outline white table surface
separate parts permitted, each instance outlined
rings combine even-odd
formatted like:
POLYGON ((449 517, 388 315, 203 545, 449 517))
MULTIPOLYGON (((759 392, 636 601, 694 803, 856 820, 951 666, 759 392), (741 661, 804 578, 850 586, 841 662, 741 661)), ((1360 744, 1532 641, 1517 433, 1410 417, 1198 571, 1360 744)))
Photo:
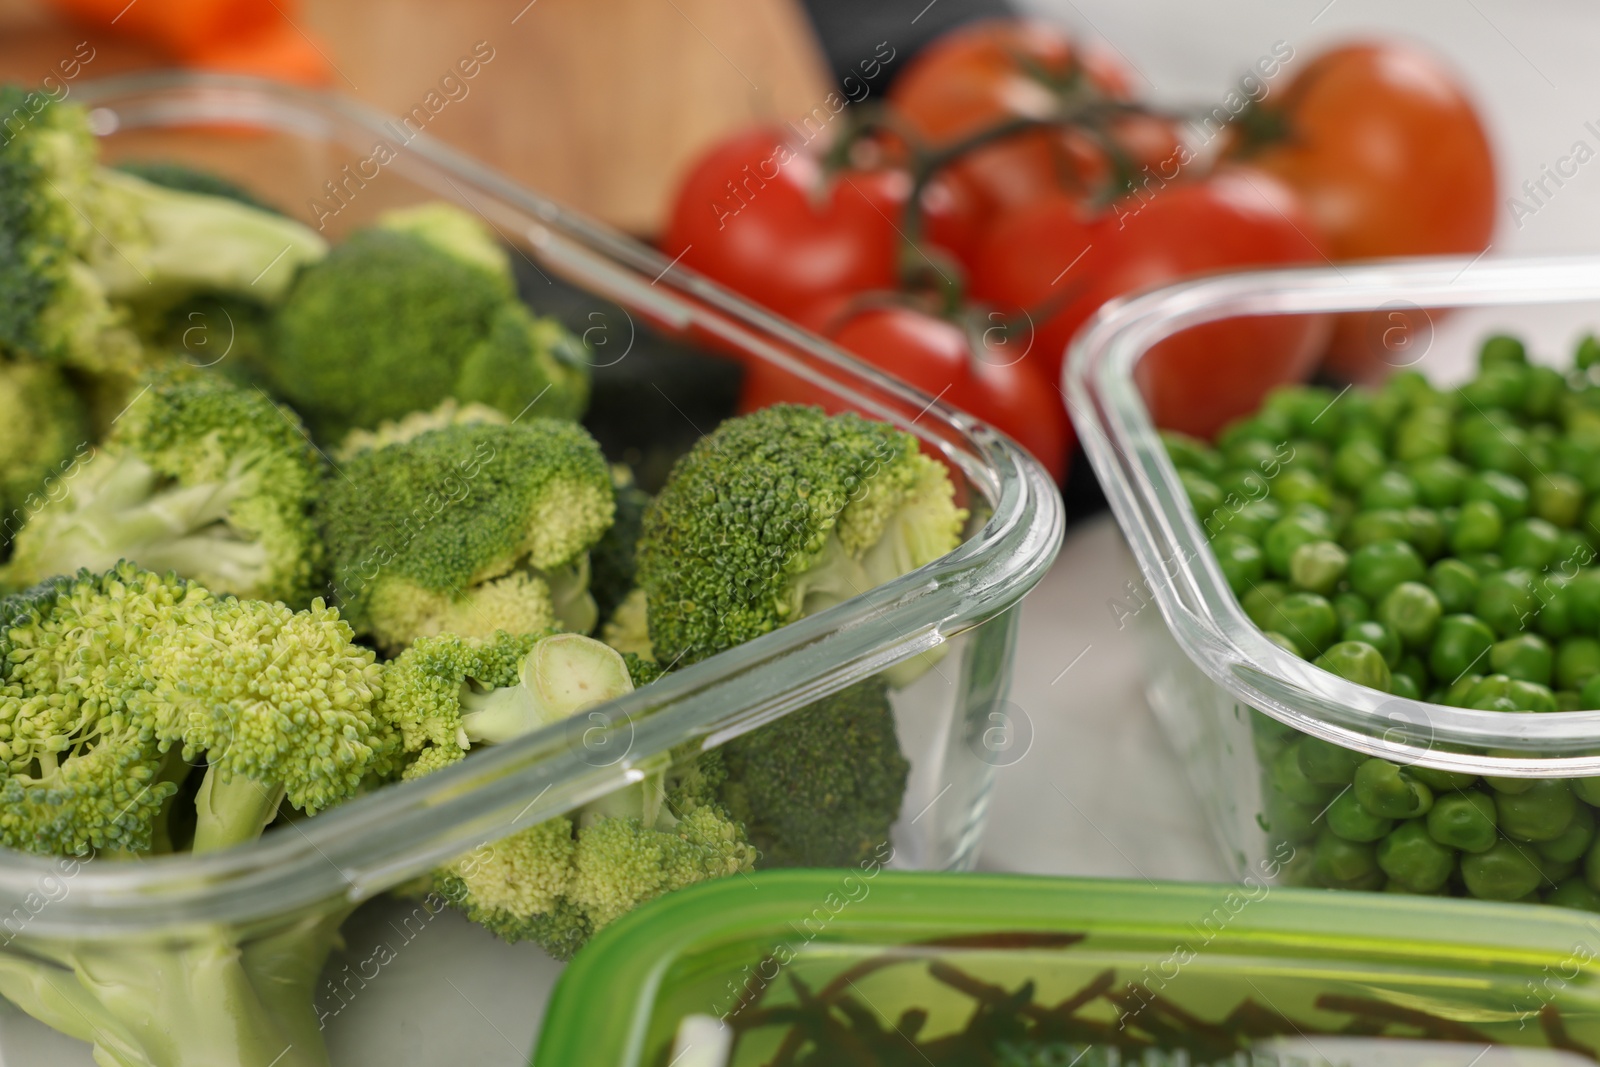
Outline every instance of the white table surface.
MULTIPOLYGON (((1135 572, 1113 522, 1103 516, 1073 528, 1056 566, 1026 603, 1012 701, 1030 717, 1036 737, 1027 757, 1001 771, 980 866, 993 870, 1159 879, 1216 879, 1225 877, 1176 759, 1168 750, 1143 699, 1133 631, 1119 631, 1107 604, 1135 572)), ((1600 119, 1599 9, 1577 0, 1248 0, 1198 4, 1181 0, 1023 0, 1023 6, 1110 42, 1145 81, 1149 97, 1168 104, 1219 101, 1241 71, 1280 40, 1291 44, 1300 63, 1331 43, 1380 31, 1416 38, 1448 56, 1472 88, 1496 146, 1503 196, 1584 141, 1600 149, 1584 122, 1600 119)), ((531 945, 507 946, 452 913, 442 914, 407 942, 391 924, 401 907, 380 903, 361 912, 347 927, 347 961, 365 959, 380 939, 398 946, 394 960, 327 1025, 337 1067, 454 1067, 523 1067, 559 967, 531 945)), ((1600 252, 1600 162, 1593 162, 1518 225, 1504 204, 1490 256, 1600 252)), ((1521 329, 1555 355, 1587 321, 1581 314, 1530 313, 1513 317, 1460 316, 1441 328, 1425 369, 1444 379, 1460 376, 1469 340, 1494 325, 1521 329)), ((93 1067, 88 1051, 0 1002, 0 1067, 93 1067)))

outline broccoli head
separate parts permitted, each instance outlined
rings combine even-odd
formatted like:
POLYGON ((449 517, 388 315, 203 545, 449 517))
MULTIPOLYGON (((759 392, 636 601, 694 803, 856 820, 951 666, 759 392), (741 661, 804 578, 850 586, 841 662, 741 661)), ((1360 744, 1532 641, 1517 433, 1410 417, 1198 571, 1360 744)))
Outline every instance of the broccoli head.
POLYGON ((128 372, 145 362, 144 346, 130 325, 130 304, 161 303, 200 291, 235 294, 270 304, 283 296, 299 267, 327 255, 326 242, 299 222, 222 197, 159 186, 136 176, 100 166, 85 109, 11 86, 0 87, 0 115, 7 116, 5 141, 0 144, 0 351, 61 362, 92 371, 128 372))
POLYGON ((583 344, 555 320, 537 318, 516 298, 506 258, 474 218, 439 206, 354 233, 324 261, 303 273, 274 321, 272 379, 276 392, 294 404, 319 436, 332 441, 354 428, 367 428, 434 405, 444 396, 488 404, 513 417, 527 411, 559 418, 578 418, 588 402, 588 367, 583 344))
MULTIPOLYGON (((685 755, 679 762, 562 817, 550 819, 475 850, 434 874, 438 891, 473 919, 508 940, 534 940, 559 959, 568 958, 596 931, 647 900, 681 886, 750 869, 754 858, 741 830, 715 803, 721 772, 717 755, 685 755)), ((459 760, 475 745, 503 743, 632 691, 635 679, 625 658, 597 641, 574 634, 499 635, 484 640, 448 635, 421 639, 386 668, 381 711, 399 732, 408 763, 405 776, 414 778, 459 760)))
POLYGON ((0 524, 7 544, 29 516, 47 505, 75 475, 79 464, 91 453, 86 409, 59 367, 43 363, 0 361, 0 426, 7 428, 0 440, 0 524))
POLYGON ((257 390, 240 386, 214 373, 178 368, 154 372, 117 422, 106 444, 81 464, 62 495, 30 518, 16 539, 16 551, 4 574, 17 587, 82 568, 101 570, 127 559, 153 570, 172 570, 215 590, 294 604, 309 602, 320 572, 321 546, 308 511, 318 486, 321 460, 294 415, 257 390))
POLYGON ((681 458, 652 506, 646 512, 637 551, 639 583, 648 597, 650 638, 658 661, 692 663, 831 606, 939 558, 957 546, 967 513, 954 504, 954 489, 942 464, 920 452, 915 436, 851 413, 829 417, 821 408, 779 405, 726 421, 681 458))
POLYGON ((333 459, 340 463, 347 462, 361 453, 408 442, 425 433, 454 426, 484 423, 506 425, 511 420, 497 409, 478 403, 462 404, 453 398, 448 398, 431 410, 411 412, 399 419, 382 421, 374 429, 355 429, 350 432, 333 452, 333 459))
MULTIPOLYGON (((354 795, 372 765, 391 755, 398 738, 376 715, 382 671, 334 612, 319 603, 298 614, 279 604, 216 597, 194 583, 122 563, 104 573, 53 579, 0 605, 0 845, 48 855, 115 858, 182 850, 211 853, 257 839, 284 801, 309 813, 354 795)), ((327 1067, 310 993, 350 904, 341 898, 297 912, 271 933, 199 924, 175 938, 146 942, 25 938, 18 951, 0 952, 0 993, 40 1020, 96 1044, 96 1062, 127 1067, 228 1063, 248 1067, 327 1067)))
POLYGON ((899 815, 910 767, 899 747, 886 682, 876 678, 866 680, 728 743, 722 750, 728 776, 718 792, 729 813, 748 827, 751 842, 761 851, 761 867, 854 866, 889 840, 889 829, 899 815))
POLYGON ((587 633, 596 623, 596 610, 587 592, 588 552, 612 521, 613 503, 609 472, 598 446, 578 424, 554 419, 526 418, 509 425, 478 423, 451 426, 356 454, 325 478, 320 512, 337 592, 353 625, 388 651, 398 651, 421 636, 446 633, 486 637, 499 630, 524 634, 555 626, 587 633))

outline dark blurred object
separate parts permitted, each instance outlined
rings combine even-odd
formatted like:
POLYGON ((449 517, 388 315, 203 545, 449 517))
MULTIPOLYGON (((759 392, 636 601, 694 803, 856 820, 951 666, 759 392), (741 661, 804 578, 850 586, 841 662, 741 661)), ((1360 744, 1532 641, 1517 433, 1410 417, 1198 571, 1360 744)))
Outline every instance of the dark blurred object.
POLYGON ((744 372, 742 366, 662 336, 617 306, 547 275, 522 258, 513 260, 520 295, 536 312, 553 315, 584 340, 592 359, 592 396, 584 422, 610 459, 632 467, 637 487, 650 494, 657 492, 677 458, 719 423, 734 413, 744 372))
POLYGON ((982 18, 1015 15, 1012 5, 1002 0, 886 0, 868 5, 855 0, 803 0, 831 69, 840 83, 847 77, 861 78, 861 61, 873 59, 880 44, 888 44, 894 58, 882 64, 890 79, 909 57, 940 34, 956 26, 982 18))

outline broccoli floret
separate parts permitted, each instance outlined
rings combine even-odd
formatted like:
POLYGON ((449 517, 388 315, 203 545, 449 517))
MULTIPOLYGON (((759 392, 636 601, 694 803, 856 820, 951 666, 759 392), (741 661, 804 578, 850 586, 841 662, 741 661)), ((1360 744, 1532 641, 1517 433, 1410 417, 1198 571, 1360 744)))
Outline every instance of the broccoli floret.
POLYGON ((871 678, 730 742, 722 750, 727 772, 719 797, 733 817, 746 825, 764 867, 854 866, 889 839, 889 829, 899 814, 910 766, 899 747, 886 682, 871 678))
MULTIPOLYGON (((642 903, 674 888, 752 868, 753 856, 741 830, 714 802, 722 774, 717 756, 691 756, 564 817, 556 817, 479 848, 435 873, 436 888, 471 918, 508 940, 533 939, 558 959, 568 959, 591 934, 642 903)), ((449 635, 421 639, 387 667, 381 712, 395 724, 407 755, 406 777, 416 777, 461 759, 472 746, 505 742, 631 691, 634 683, 626 659, 597 641, 572 634, 512 636, 502 632, 485 641, 449 635)))
POLYGON ((82 568, 102 571, 123 558, 159 571, 172 570, 217 591, 302 605, 310 600, 320 570, 321 546, 308 511, 319 482, 321 461, 294 415, 257 390, 241 387, 211 372, 175 369, 154 373, 120 418, 106 444, 81 464, 62 495, 29 519, 16 539, 16 551, 4 574, 17 587, 82 568))
MULTIPOLYGON (((333 611, 318 603, 298 614, 279 604, 221 598, 173 575, 160 576, 124 563, 104 573, 56 579, 0 602, 0 845, 63 857, 94 855, 104 860, 184 849, 199 853, 236 847, 257 839, 283 800, 309 813, 353 795, 371 765, 398 739, 375 714, 382 670, 333 611)), ((211 1063, 327 1067, 312 1006, 312 986, 351 905, 341 898, 302 909, 271 932, 198 924, 173 941, 46 940, 23 933, 19 950, 0 954, 0 993, 46 1023, 95 1043, 97 1062, 129 1067, 211 1063)))
POLYGON ((358 453, 325 478, 320 512, 336 589, 352 625, 395 653, 420 636, 447 633, 486 637, 498 630, 524 634, 555 626, 587 633, 596 623, 595 605, 587 593, 587 553, 612 521, 613 503, 609 472, 598 446, 577 423, 530 417, 509 425, 482 423, 446 427, 386 447, 358 453))
POLYGON ((582 343, 555 320, 536 318, 515 296, 506 258, 476 220, 448 207, 436 207, 354 233, 324 261, 303 273, 274 321, 272 378, 276 391, 296 406, 321 439, 334 440, 354 428, 367 428, 434 405, 445 396, 488 404, 515 418, 525 411, 550 417, 577 418, 588 402, 588 368, 582 343))
MULTIPOLYGON (((199 369, 215 368, 242 384, 265 385, 270 308, 241 298, 201 294, 139 316, 136 325, 158 362, 174 361, 199 369)), ((116 416, 132 395, 124 386, 120 405, 109 414, 116 416)))
POLYGON ((91 451, 87 414, 82 403, 59 368, 48 364, 0 360, 0 425, 6 428, 0 439, 0 527, 4 532, 0 542, 8 544, 29 516, 43 508, 60 495, 91 451))
POLYGON ((891 426, 848 413, 830 417, 816 407, 778 405, 726 421, 682 458, 646 515, 638 548, 638 578, 649 599, 649 633, 657 660, 689 664, 836 604, 938 558, 957 546, 967 513, 954 504, 954 489, 942 464, 920 452, 916 438, 891 426))
POLYGON ((145 350, 129 323, 129 303, 161 303, 200 291, 235 294, 270 303, 282 297, 299 268, 326 255, 326 242, 298 222, 221 197, 166 188, 98 164, 96 147, 85 109, 8 86, 0 88, 0 115, 7 116, 5 141, 0 146, 0 351, 62 362, 93 371, 129 372, 144 362, 145 350))

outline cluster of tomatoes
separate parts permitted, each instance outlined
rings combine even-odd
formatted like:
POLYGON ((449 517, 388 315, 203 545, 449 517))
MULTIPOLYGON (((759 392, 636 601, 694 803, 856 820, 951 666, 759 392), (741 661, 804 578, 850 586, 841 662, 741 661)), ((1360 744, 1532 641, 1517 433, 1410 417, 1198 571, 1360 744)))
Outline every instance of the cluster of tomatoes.
MULTIPOLYGON (((1280 42, 1224 106, 1183 115, 1139 103, 1119 61, 1031 20, 998 20, 961 27, 926 48, 898 75, 883 106, 855 105, 834 121, 822 110, 802 122, 745 131, 713 147, 693 166, 679 192, 664 240, 664 252, 835 341, 866 361, 1008 432, 1061 478, 1074 444, 1069 413, 1058 384, 1067 343, 1093 312, 1111 298, 1201 272, 1391 256, 1478 252, 1490 239, 1495 195, 1491 152, 1481 125, 1459 84, 1437 60, 1411 45, 1360 42, 1305 61, 1280 42)), ((1364 322, 1282 317, 1218 322, 1174 336, 1142 362, 1141 383, 1159 425, 1205 436, 1257 405, 1268 389, 1317 370, 1357 380, 1381 372, 1384 349, 1364 322)), ((823 400, 817 389, 773 368, 751 368, 743 404, 823 400)))

